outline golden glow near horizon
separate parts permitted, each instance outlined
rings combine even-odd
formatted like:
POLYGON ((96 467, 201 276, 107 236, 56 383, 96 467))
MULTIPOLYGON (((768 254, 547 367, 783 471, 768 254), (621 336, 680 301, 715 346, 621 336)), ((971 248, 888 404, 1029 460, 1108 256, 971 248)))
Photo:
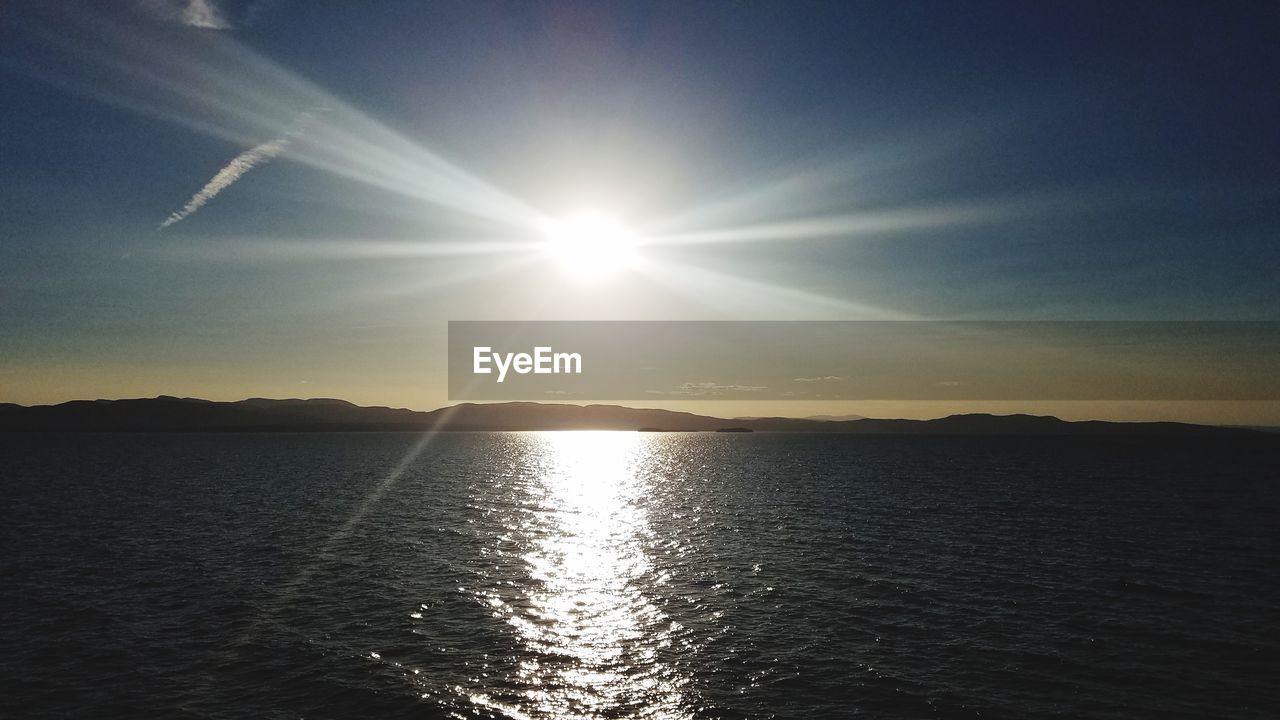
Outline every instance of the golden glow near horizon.
POLYGON ((606 213, 597 211, 581 211, 560 219, 549 220, 543 223, 542 230, 545 237, 542 249, 566 273, 582 282, 598 282, 632 265, 637 259, 636 248, 638 240, 637 235, 616 218, 606 213))

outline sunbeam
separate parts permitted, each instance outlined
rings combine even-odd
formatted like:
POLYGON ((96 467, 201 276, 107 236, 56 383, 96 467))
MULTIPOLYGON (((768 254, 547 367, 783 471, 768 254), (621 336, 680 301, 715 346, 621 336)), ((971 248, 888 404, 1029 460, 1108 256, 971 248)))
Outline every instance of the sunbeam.
POLYGON ((535 228, 545 217, 524 202, 478 178, 306 80, 223 35, 202 37, 195 43, 183 35, 184 52, 178 52, 173 39, 88 10, 64 16, 66 33, 45 32, 49 40, 78 62, 74 70, 39 72, 69 89, 90 91, 94 97, 132 111, 177 123, 202 133, 250 147, 282 134, 302 111, 314 113, 317 119, 289 149, 286 158, 346 178, 501 224, 535 228))
POLYGON ((394 261, 427 258, 439 259, 484 256, 504 258, 525 254, 533 256, 537 248, 527 240, 450 239, 426 240, 363 238, 306 238, 238 237, 234 238, 205 238, 198 244, 172 244, 158 247, 152 252, 161 256, 182 259, 235 264, 273 262, 287 263, 332 262, 355 260, 379 260, 394 261))
POLYGON ((644 263, 637 265, 638 270, 651 279, 694 301, 699 306, 733 318, 777 319, 919 319, 911 315, 849 300, 804 291, 782 285, 751 279, 737 275, 705 269, 686 262, 657 265, 644 263))
POLYGON ((938 227, 952 227, 968 224, 991 223, 1008 219, 1017 206, 1012 205, 974 204, 885 210, 791 220, 736 227, 723 227, 690 232, 675 232, 648 236, 648 241, 655 245, 690 245, 741 242, 782 241, 839 237, 852 238, 858 236, 899 232, 938 227))

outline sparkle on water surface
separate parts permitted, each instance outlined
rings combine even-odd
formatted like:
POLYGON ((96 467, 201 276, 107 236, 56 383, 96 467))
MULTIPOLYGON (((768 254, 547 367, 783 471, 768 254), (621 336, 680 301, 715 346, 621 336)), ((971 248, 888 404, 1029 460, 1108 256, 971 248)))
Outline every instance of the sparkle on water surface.
POLYGON ((636 469, 653 449, 644 436, 634 433, 594 432, 566 432, 529 435, 537 475, 518 479, 524 497, 520 525, 511 529, 531 540, 531 547, 520 556, 528 583, 498 584, 477 590, 477 597, 514 629, 529 652, 519 671, 524 696, 519 703, 503 703, 483 693, 469 693, 470 700, 519 718, 590 718, 616 716, 620 711, 635 717, 670 718, 689 717, 681 690, 688 680, 656 655, 673 642, 670 633, 652 630, 673 625, 640 590, 641 579, 652 569, 644 541, 652 534, 643 500, 653 489, 636 469))

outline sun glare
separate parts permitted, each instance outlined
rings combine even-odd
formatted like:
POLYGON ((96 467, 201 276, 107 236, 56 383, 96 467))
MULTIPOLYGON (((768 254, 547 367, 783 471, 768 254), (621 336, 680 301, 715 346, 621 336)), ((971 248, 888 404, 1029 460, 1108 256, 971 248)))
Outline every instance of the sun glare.
POLYGON ((636 235, 614 217, 599 212, 583 212, 564 218, 547 222, 542 229, 546 238, 543 250, 568 273, 582 281, 598 281, 630 265, 635 261, 636 235))

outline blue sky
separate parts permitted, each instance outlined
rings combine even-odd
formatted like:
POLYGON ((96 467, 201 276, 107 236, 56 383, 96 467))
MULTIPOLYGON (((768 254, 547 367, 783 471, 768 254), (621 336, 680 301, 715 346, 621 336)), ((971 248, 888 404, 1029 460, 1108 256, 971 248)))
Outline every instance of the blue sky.
POLYGON ((0 401, 36 402, 163 393, 218 397, 335 395, 362 402, 428 407, 443 402, 443 333, 448 319, 1280 319, 1280 142, 1279 15, 1267 3, 432 3, 170 2, 9 4, 0 7, 0 359, 0 401), (578 284, 537 253, 540 222, 583 209, 610 212, 639 235, 644 266, 595 283, 578 284), (245 171, 180 220, 159 229, 233 160, 259 148, 245 171))

